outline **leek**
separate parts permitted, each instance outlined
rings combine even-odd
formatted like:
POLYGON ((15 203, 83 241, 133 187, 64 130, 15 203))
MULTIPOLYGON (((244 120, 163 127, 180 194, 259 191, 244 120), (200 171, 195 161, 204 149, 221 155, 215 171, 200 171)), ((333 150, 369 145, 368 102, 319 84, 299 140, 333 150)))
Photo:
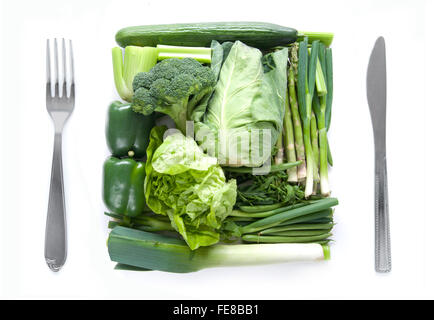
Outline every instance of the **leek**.
POLYGON ((328 260, 330 256, 329 246, 312 243, 306 244, 295 243, 291 244, 252 244, 230 245, 217 245, 199 248, 193 251, 181 240, 157 234, 121 227, 116 227, 111 231, 108 241, 108 249, 111 260, 121 264, 140 268, 179 273, 194 272, 206 268, 232 266, 253 265, 299 261, 309 261, 328 260))

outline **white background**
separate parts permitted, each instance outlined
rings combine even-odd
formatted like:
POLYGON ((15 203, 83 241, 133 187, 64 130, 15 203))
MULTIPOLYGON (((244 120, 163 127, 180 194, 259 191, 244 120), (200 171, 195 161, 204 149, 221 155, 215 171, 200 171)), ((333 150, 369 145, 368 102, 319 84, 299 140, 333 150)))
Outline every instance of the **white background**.
POLYGON ((427 35, 432 35, 432 2, 413 1, 255 1, 143 1, 37 1, 1 1, 0 10, 0 144, 0 298, 50 298, 217 299, 434 298, 432 215, 432 193, 427 190, 433 179, 431 162, 433 158, 431 120, 434 115, 427 70, 433 66, 427 35), (330 175, 333 192, 341 201, 336 213, 335 243, 332 247, 332 260, 324 263, 305 263, 250 267, 211 269, 189 274, 173 274, 157 272, 138 273, 115 271, 106 251, 107 228, 101 196, 101 168, 108 151, 105 144, 104 127, 108 104, 117 97, 113 84, 110 48, 115 46, 114 35, 119 28, 132 25, 225 20, 268 21, 304 30, 334 32, 335 100, 330 138, 335 165, 330 175), (64 131, 64 168, 69 234, 69 253, 67 263, 57 275, 48 270, 43 257, 44 236, 53 140, 53 127, 45 108, 45 40, 54 37, 73 38, 76 72, 76 108, 64 131), (378 35, 386 38, 388 73, 388 165, 393 267, 391 274, 376 274, 374 270, 373 157, 373 138, 365 91, 366 71, 370 51, 378 35))

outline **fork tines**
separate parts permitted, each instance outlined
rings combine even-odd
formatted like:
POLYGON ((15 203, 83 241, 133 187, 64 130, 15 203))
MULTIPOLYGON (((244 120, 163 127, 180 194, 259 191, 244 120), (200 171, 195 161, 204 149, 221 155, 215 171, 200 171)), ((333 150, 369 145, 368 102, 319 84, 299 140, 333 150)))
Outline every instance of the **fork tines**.
POLYGON ((51 64, 50 41, 51 40, 47 39, 47 47, 46 49, 47 53, 46 62, 47 74, 46 91, 47 99, 50 98, 61 97, 67 99, 73 99, 75 94, 74 85, 74 66, 73 59, 72 42, 73 41, 69 40, 69 68, 67 68, 66 63, 67 57, 65 40, 63 37, 62 42, 62 74, 61 72, 62 79, 60 79, 59 74, 58 48, 57 39, 54 39, 54 50, 53 48, 54 62, 53 66, 54 68, 54 73, 52 76, 51 69, 51 64), (70 84, 69 95, 67 95, 67 87, 68 83, 70 84), (52 91, 51 87, 54 83, 54 96, 52 95, 52 91), (60 95, 59 87, 62 86, 62 95, 60 95), (68 74, 69 79, 66 78, 68 74))

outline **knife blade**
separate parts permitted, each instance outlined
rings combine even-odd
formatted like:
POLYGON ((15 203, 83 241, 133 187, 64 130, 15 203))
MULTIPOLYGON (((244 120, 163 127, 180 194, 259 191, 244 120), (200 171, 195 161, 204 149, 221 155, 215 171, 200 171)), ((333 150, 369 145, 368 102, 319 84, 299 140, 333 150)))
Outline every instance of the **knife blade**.
POLYGON ((367 73, 367 98, 370 111, 374 134, 375 152, 375 270, 378 272, 387 272, 391 271, 391 259, 390 234, 388 204, 387 165, 386 156, 386 111, 387 89, 385 40, 380 36, 376 41, 370 57, 367 73))

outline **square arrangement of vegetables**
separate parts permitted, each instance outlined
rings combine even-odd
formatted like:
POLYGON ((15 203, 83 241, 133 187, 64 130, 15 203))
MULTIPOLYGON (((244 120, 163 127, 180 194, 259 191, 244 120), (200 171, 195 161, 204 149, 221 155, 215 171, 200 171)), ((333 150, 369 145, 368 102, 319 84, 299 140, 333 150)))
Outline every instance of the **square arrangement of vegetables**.
POLYGON ((333 92, 332 42, 334 34, 322 32, 303 32, 274 24, 258 22, 222 22, 140 26, 121 29, 115 36, 119 46, 112 49, 114 79, 121 101, 113 101, 108 108, 106 130, 107 145, 112 155, 103 164, 103 197, 111 230, 108 241, 109 255, 119 269, 138 270, 142 269, 172 272, 191 272, 210 267, 329 259, 333 222, 333 208, 339 201, 331 195, 328 171, 333 162, 327 134, 330 127, 333 92))

